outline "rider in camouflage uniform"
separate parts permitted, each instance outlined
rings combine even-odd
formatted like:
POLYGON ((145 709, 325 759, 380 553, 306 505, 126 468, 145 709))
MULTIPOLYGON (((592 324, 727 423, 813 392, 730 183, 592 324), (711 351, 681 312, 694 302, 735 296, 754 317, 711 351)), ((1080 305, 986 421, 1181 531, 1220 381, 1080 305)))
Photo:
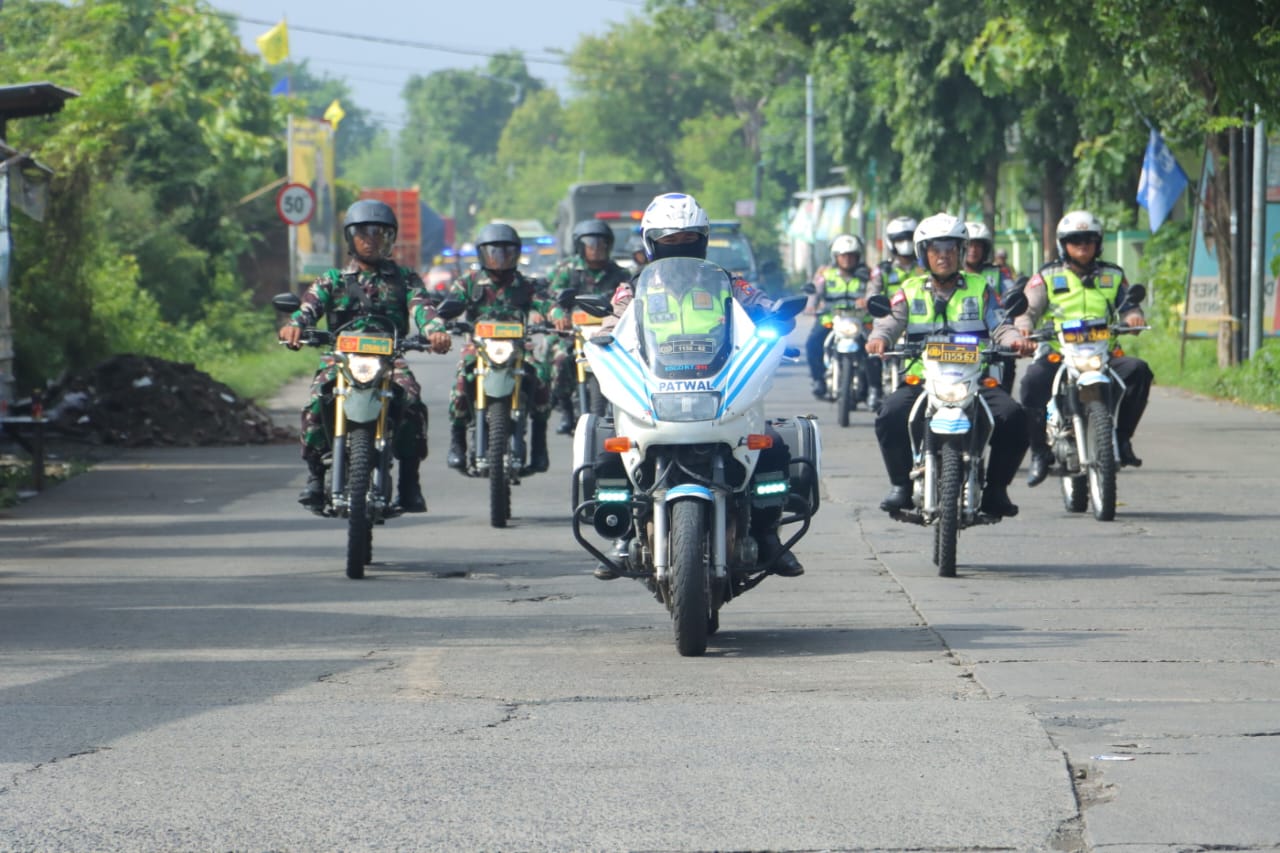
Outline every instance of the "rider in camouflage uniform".
MULTIPOLYGON (((559 306, 559 299, 566 289, 572 289, 579 294, 602 294, 611 296, 619 286, 629 280, 629 273, 610 258, 615 238, 609 226, 601 220, 591 219, 577 223, 572 232, 575 255, 557 265, 550 277, 550 294, 553 306, 548 317, 559 332, 573 329, 572 309, 559 306)), ((553 336, 552 341, 552 399, 562 410, 562 419, 556 431, 570 436, 574 432, 573 403, 575 372, 572 337, 553 336)))
MULTIPOLYGON (((344 235, 352 260, 343 270, 331 269, 316 279, 303 296, 301 306, 279 331, 279 338, 292 348, 297 350, 303 328, 315 326, 326 315, 331 331, 356 320, 355 329, 366 327, 359 319, 376 314, 391 319, 401 337, 408 335, 411 305, 428 298, 420 277, 407 268, 398 266, 389 258, 398 228, 394 212, 383 202, 366 199, 351 205, 344 218, 344 235)), ((419 481, 419 464, 427 455, 427 410, 421 399, 419 385, 403 359, 397 359, 391 380, 401 393, 395 403, 400 408, 399 427, 393 439, 393 452, 399 463, 399 504, 404 512, 423 512, 426 508, 419 481)), ((330 450, 326 418, 332 418, 332 388, 337 376, 337 359, 327 354, 313 380, 309 400, 302 412, 302 454, 308 468, 308 479, 298 501, 307 507, 323 506, 324 455, 330 450)), ((435 352, 448 352, 450 341, 433 341, 435 352)))
MULTIPOLYGON (((509 225, 495 223, 483 227, 475 245, 482 269, 467 274, 452 285, 445 299, 462 301, 466 306, 465 318, 472 322, 479 320, 517 321, 527 325, 543 321, 550 306, 546 299, 537 295, 533 282, 516 270, 522 246, 519 236, 509 225)), ((473 401, 477 355, 473 345, 468 344, 463 350, 450 400, 451 440, 448 458, 449 468, 464 469, 466 462, 466 432, 474 411, 473 401)), ((526 359, 522 393, 530 403, 531 426, 530 470, 545 471, 549 464, 546 437, 547 420, 550 413, 550 397, 546 385, 539 380, 530 360, 526 359)), ((437 340, 448 337, 444 320, 436 316, 436 307, 425 299, 413 301, 414 318, 434 346, 437 340)))

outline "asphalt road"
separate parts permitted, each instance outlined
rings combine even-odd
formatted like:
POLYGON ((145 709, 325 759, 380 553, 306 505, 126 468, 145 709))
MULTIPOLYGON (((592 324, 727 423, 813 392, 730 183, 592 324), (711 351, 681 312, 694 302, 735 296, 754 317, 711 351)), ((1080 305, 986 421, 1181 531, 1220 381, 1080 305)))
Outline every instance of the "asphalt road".
POLYGON ((866 412, 840 430, 828 405, 810 400, 803 366, 784 366, 770 400, 776 414, 818 413, 824 438, 824 507, 798 551, 808 571, 801 579, 771 579, 727 607, 705 658, 679 658, 665 610, 635 581, 600 582, 567 530, 569 439, 552 437, 553 470, 519 486, 509 529, 487 526, 487 485, 444 468, 452 355, 415 361, 434 420, 424 480, 430 511, 380 527, 366 581, 343 577, 344 527, 302 512, 293 501, 304 475, 294 446, 126 451, 0 517, 0 850, 1191 850, 1280 848, 1280 507, 1280 417, 1157 389, 1135 446, 1147 464, 1123 473, 1115 523, 1063 513, 1055 481, 1012 489, 1020 517, 961 535, 959 578, 936 577, 927 530, 894 523, 875 507, 887 483, 866 412))

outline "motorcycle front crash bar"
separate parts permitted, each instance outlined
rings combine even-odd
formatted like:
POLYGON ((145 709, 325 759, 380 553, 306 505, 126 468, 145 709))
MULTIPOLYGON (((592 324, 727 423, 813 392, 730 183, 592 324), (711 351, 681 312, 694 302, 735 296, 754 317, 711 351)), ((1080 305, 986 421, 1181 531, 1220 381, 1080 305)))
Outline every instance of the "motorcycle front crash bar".
POLYGON ((621 565, 605 554, 583 536, 581 532, 581 513, 586 510, 591 510, 600 503, 594 499, 583 502, 575 508, 572 518, 572 527, 575 540, 590 554, 621 577, 626 577, 639 579, 653 576, 648 572, 630 570, 621 565))

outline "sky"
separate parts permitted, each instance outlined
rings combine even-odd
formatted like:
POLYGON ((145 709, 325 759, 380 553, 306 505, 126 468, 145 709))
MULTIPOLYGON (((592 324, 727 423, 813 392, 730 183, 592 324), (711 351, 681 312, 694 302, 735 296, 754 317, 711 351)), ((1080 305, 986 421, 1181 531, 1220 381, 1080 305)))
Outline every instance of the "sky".
POLYGON ((290 59, 307 61, 311 73, 345 79, 357 105, 371 112, 374 120, 393 128, 403 120, 404 110, 400 94, 409 77, 446 69, 483 69, 490 53, 519 49, 524 53, 531 73, 567 95, 567 69, 557 62, 557 50, 568 52, 582 35, 603 33, 613 24, 643 13, 643 0, 353 0, 218 0, 210 0, 214 10, 249 20, 232 21, 248 51, 258 53, 254 39, 284 17, 289 25, 290 59), (380 43, 306 32, 307 28, 416 43, 421 47, 380 43))

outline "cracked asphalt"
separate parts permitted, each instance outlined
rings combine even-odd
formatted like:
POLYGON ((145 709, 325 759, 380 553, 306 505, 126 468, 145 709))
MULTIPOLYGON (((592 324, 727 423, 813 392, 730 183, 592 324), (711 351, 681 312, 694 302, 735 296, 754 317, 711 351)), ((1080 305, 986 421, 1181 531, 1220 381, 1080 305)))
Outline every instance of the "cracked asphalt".
MULTIPOLYGON (((510 529, 488 528, 486 487, 443 468, 451 356, 414 360, 435 424, 423 478, 430 511, 379 527, 367 581, 344 579, 342 524, 306 515, 292 503, 303 473, 294 446, 127 450, 0 517, 0 850, 1054 850, 1159 851, 1280 849, 1280 554, 1279 417, 1157 389, 1135 445, 1147 464, 1121 474, 1115 523, 1064 514, 1055 481, 1010 490, 1020 516, 961 535, 959 578, 939 579, 930 564, 929 531, 895 523, 875 509, 886 482, 866 412, 841 431, 826 404, 807 399, 804 368, 785 366, 769 401, 777 414, 817 412, 824 432, 824 507, 798 550, 806 576, 768 581, 727 607, 705 658, 679 658, 665 611, 634 581, 598 582, 567 529, 569 440, 552 437, 553 470, 518 487, 510 529)), ((299 389, 290 388, 275 405, 289 422, 299 389)))

